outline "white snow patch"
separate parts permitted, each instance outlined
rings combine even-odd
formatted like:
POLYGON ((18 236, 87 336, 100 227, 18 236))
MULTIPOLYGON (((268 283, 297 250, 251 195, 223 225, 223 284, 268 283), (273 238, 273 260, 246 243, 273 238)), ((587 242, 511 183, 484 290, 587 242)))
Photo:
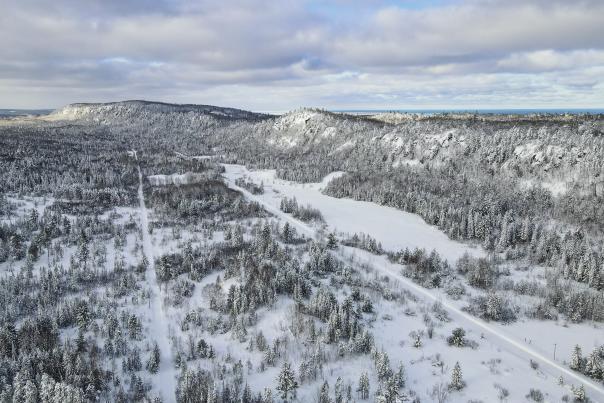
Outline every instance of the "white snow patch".
POLYGON ((528 189, 532 187, 537 185, 551 192, 553 196, 557 197, 562 195, 566 193, 568 189, 566 182, 562 181, 537 181, 530 179, 525 179, 520 182, 520 187, 523 189, 528 189))
POLYGON ((356 145, 356 141, 354 140, 348 140, 342 144, 335 149, 335 151, 342 151, 352 148, 356 145))
POLYGON ((420 160, 416 159, 407 159, 404 158, 400 159, 396 159, 392 165, 394 168, 405 165, 410 167, 417 166, 421 165, 421 164, 420 160))
POLYGON ((204 177, 203 175, 196 173, 188 172, 184 174, 158 175, 151 175, 147 177, 147 178, 152 186, 184 185, 190 184, 197 183, 201 182, 204 177))
POLYGON ((297 201, 304 205, 308 204, 320 210, 330 230, 351 234, 363 232, 369 234, 382 244, 385 249, 394 251, 405 248, 423 248, 429 250, 435 250, 446 259, 453 263, 466 252, 480 257, 485 253, 481 250, 452 240, 435 227, 428 225, 420 216, 389 207, 379 205, 375 203, 345 199, 340 199, 325 195, 321 191, 333 178, 342 175, 341 172, 329 174, 321 183, 307 184, 300 184, 283 180, 277 179, 273 170, 248 171, 244 166, 224 164, 226 170, 224 174, 229 184, 233 184, 236 178, 246 176, 257 183, 263 182, 265 194, 257 196, 278 209, 282 195, 289 197, 296 197, 297 201))
POLYGON ((333 137, 337 134, 337 129, 334 127, 328 127, 321 133, 320 137, 324 138, 328 138, 333 137))

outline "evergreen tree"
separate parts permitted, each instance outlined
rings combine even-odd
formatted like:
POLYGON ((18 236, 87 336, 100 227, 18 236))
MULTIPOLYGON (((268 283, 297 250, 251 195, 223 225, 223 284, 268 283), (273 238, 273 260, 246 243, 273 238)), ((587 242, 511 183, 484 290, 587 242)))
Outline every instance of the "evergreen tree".
POLYGON ((573 388, 572 390, 576 401, 581 402, 586 401, 586 397, 585 390, 583 385, 579 385, 581 386, 578 388, 573 388))
POLYGON ((295 398, 298 385, 295 375, 288 362, 284 362, 284 363, 277 379, 277 390, 281 392, 281 398, 286 401, 287 401, 289 397, 295 398))
POLYGON ((321 387, 319 394, 318 403, 331 403, 331 399, 329 395, 329 385, 327 381, 325 381, 321 387))
POLYGON ((397 371, 394 377, 396 381, 396 383, 399 388, 403 388, 405 387, 406 379, 406 372, 403 363, 400 363, 397 371))
POLYGON ((598 349, 594 349, 587 359, 585 366, 585 373, 589 376, 595 379, 602 379, 603 375, 602 369, 601 360, 598 349))
POLYGON ((218 393, 214 385, 210 385, 208 389, 206 403, 218 403, 219 401, 218 393))
POLYGON ((486 317, 491 320, 497 321, 501 319, 502 306, 502 302, 500 296, 496 293, 490 293, 487 300, 486 307, 486 317))
POLYGON ((413 346, 416 348, 421 348, 422 344, 421 334, 416 334, 414 338, 414 341, 413 346))
POLYGON ((335 384, 334 391, 334 402, 337 403, 343 403, 344 397, 344 393, 343 380, 339 377, 338 377, 335 384))
POLYGON ((359 379, 358 388, 357 386, 357 391, 361 399, 366 399, 369 397, 370 385, 368 376, 366 372, 362 373, 359 379))
POLYGON ((387 380, 384 388, 385 392, 386 402, 394 402, 398 403, 400 400, 400 392, 396 376, 392 376, 387 380))
POLYGON ((80 265, 84 267, 87 265, 90 256, 89 245, 87 238, 83 233, 78 247, 78 257, 80 265))
POLYGON ((332 232, 331 231, 328 235, 327 240, 327 245, 326 245, 328 249, 335 249, 337 246, 337 239, 334 233, 332 232))
POLYGON ((390 367, 390 363, 389 358, 386 352, 381 352, 376 355, 375 365, 379 380, 387 379, 393 373, 390 367))
POLYGON ((465 339, 464 338, 465 334, 465 330, 461 328, 457 328, 453 330, 452 335, 447 338, 448 344, 454 346, 459 347, 463 347, 465 343, 465 339))
POLYGON ((262 400, 261 403, 273 403, 274 401, 273 397, 273 393, 271 389, 269 388, 265 388, 262 396, 262 400))
POLYGON ((159 347, 157 343, 154 343, 154 345, 149 358, 146 364, 146 368, 150 373, 154 374, 158 371, 160 363, 160 351, 159 347))
POLYGON ((570 368, 576 371, 582 371, 583 366, 583 362, 581 349, 579 345, 576 345, 574 349, 571 357, 570 368))
POLYGON ((458 361, 456 363, 453 369, 451 377, 451 381, 449 385, 450 388, 456 390, 460 390, 464 388, 465 386, 465 382, 463 381, 461 368, 458 361))
POLYGON ((38 223, 39 215, 36 209, 32 208, 30 212, 27 220, 30 230, 34 230, 37 227, 38 223))
POLYGON ((282 230, 282 237, 284 242, 286 243, 290 243, 292 240, 292 231, 290 226, 288 222, 285 222, 285 223, 282 230))
POLYGON ((253 398, 251 390, 248 384, 246 383, 243 391, 241 397, 241 403, 251 403, 253 402, 253 398))

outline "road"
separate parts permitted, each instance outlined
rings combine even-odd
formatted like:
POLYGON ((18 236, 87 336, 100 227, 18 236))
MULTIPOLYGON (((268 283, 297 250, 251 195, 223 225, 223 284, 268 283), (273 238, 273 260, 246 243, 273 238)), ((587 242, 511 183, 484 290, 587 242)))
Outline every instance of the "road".
MULTIPOLYGON (((176 380, 177 373, 174 367, 174 362, 169 333, 168 322, 163 305, 160 286, 157 281, 156 274, 154 267, 154 249, 149 230, 149 225, 148 212, 145 203, 143 188, 143 179, 140 167, 141 166, 137 165, 139 183, 138 192, 140 221, 141 225, 143 248, 143 252, 148 261, 148 265, 145 275, 148 288, 151 292, 149 304, 149 313, 150 317, 149 330, 150 336, 155 339, 160 349, 160 366, 158 371, 153 377, 153 385, 158 387, 163 402, 175 402, 176 380)), ((136 153, 134 153, 134 157, 138 161, 136 153)))

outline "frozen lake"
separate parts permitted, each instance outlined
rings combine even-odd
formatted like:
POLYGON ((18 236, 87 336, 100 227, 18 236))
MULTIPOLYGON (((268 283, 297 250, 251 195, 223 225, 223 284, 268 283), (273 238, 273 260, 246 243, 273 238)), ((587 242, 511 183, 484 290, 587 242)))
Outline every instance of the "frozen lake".
POLYGON ((444 258, 453 263, 466 252, 476 256, 481 256, 485 253, 479 248, 470 246, 450 239, 436 227, 429 225, 418 215, 369 202, 358 201, 349 199, 340 199, 322 194, 321 191, 332 178, 342 175, 340 171, 329 175, 320 183, 301 184, 276 178, 276 170, 260 170, 250 171, 243 165, 223 164, 226 170, 224 176, 228 181, 233 182, 238 178, 244 177, 256 183, 264 183, 264 194, 257 196, 278 208, 283 197, 295 197, 300 205, 308 204, 320 210, 329 228, 333 231, 351 234, 363 232, 370 235, 380 242, 385 250, 395 251, 404 248, 423 248, 429 251, 434 249, 444 258))

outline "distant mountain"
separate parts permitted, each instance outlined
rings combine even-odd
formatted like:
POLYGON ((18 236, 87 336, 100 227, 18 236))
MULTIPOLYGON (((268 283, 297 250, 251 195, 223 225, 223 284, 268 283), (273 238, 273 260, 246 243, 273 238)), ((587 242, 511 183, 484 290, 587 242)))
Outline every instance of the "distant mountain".
POLYGON ((315 181, 334 170, 378 170, 387 172, 398 169, 421 167, 428 169, 451 166, 466 172, 479 171, 504 178, 513 178, 523 186, 541 185, 558 195, 573 187, 581 194, 590 193, 603 194, 600 154, 592 150, 599 149, 604 133, 604 115, 544 114, 484 114, 453 112, 431 115, 395 112, 366 115, 357 115, 304 107, 281 115, 262 114, 238 109, 204 105, 180 105, 136 100, 99 104, 72 104, 58 110, 43 119, 102 123, 115 130, 128 129, 151 135, 157 134, 203 139, 204 143, 234 161, 279 169, 290 179, 315 181))
POLYGON ((211 116, 218 119, 240 119, 253 120, 267 118, 269 115, 252 112, 239 109, 205 105, 183 104, 173 104, 140 100, 125 101, 106 103, 77 103, 68 105, 53 112, 50 116, 51 119, 59 120, 92 119, 98 121, 133 119, 140 118, 152 114, 168 114, 173 113, 211 116))
POLYGON ((9 117, 32 116, 36 116, 45 115, 51 113, 53 109, 0 109, 0 118, 9 117))

